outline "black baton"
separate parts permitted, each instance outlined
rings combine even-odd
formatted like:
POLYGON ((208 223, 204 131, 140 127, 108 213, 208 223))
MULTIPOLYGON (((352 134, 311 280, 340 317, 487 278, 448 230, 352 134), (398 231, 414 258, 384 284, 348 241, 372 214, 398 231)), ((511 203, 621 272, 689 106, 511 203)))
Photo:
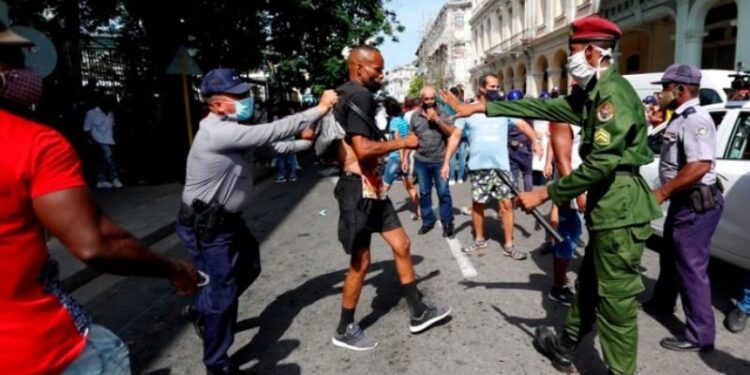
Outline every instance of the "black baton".
MULTIPOLYGON (((562 243, 563 239, 559 233, 544 219, 542 215, 537 208, 533 208, 530 213, 543 228, 552 236, 553 236, 558 243, 562 243)), ((498 174, 503 183, 508 186, 511 190, 512 194, 516 197, 521 193, 518 188, 508 177, 503 171, 498 171, 498 174)))

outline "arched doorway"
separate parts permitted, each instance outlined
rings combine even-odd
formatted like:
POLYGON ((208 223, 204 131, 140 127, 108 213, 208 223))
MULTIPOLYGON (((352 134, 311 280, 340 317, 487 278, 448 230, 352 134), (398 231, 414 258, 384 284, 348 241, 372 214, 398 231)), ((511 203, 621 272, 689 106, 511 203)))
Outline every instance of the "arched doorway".
POLYGON ((534 65, 533 70, 533 74, 536 87, 537 95, 541 92, 550 90, 549 83, 549 75, 548 71, 549 65, 546 56, 540 55, 537 59, 534 65))
POLYGON ((567 53, 562 49, 560 49, 555 52, 553 60, 553 65, 549 72, 553 86, 558 86, 560 93, 564 95, 568 93, 569 81, 567 70, 567 53))
POLYGON ((505 71, 504 80, 502 81, 504 89, 506 93, 510 91, 513 87, 513 81, 515 77, 513 69, 511 66, 508 66, 505 71))
POLYGON ((709 10, 706 16, 704 24, 704 35, 702 52, 701 56, 702 68, 707 69, 725 69, 734 70, 736 44, 738 31, 737 24, 738 11, 736 2, 732 1, 730 2, 723 2, 709 10))
POLYGON ((525 94, 527 93, 526 80, 527 69, 525 64, 521 62, 517 65, 515 78, 514 81, 514 88, 521 90, 525 94))

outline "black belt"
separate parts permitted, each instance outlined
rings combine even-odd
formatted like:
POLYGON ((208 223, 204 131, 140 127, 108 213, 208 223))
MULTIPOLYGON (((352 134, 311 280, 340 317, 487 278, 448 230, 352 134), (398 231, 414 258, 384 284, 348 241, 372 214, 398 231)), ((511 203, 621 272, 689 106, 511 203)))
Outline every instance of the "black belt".
MULTIPOLYGON (((181 224, 192 228, 194 226, 196 214, 195 210, 190 206, 182 203, 179 211, 178 219, 181 224)), ((242 215, 239 213, 234 213, 223 211, 221 216, 224 222, 231 220, 241 218, 242 215)))
POLYGON ((615 172, 617 176, 640 176, 639 166, 624 165, 620 165, 616 167, 615 172))

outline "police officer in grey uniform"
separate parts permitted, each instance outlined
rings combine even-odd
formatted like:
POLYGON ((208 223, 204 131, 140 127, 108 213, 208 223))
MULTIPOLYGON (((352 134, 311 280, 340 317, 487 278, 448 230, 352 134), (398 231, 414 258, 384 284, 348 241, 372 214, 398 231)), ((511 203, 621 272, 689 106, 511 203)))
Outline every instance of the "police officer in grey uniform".
POLYGON ((698 68, 688 65, 674 64, 667 69, 659 83, 663 86, 662 94, 670 103, 668 108, 674 110, 674 114, 664 133, 659 172, 661 186, 653 191, 659 204, 668 199, 670 204, 665 224, 664 237, 667 244, 660 257, 661 270, 653 298, 644 305, 644 311, 656 314, 673 314, 678 292, 681 297, 686 319, 685 333, 680 337, 669 337, 662 340, 661 345, 667 349, 677 351, 701 351, 713 349, 715 337, 714 315, 711 304, 711 291, 707 271, 711 240, 722 214, 724 201, 715 169, 716 131, 712 118, 700 105, 698 100, 701 73, 698 68))
POLYGON ((206 74, 202 82, 201 91, 211 111, 201 122, 187 159, 186 182, 182 197, 182 205, 176 225, 176 231, 198 269, 209 276, 208 283, 201 289, 194 302, 183 311, 183 315, 194 323, 204 345, 204 361, 208 374, 231 374, 237 371, 228 358, 227 351, 233 343, 238 306, 238 298, 260 273, 260 260, 258 243, 245 224, 241 214, 248 205, 253 185, 251 154, 254 148, 269 147, 278 153, 298 152, 309 147, 312 143, 307 139, 279 142, 284 139, 302 133, 302 138, 312 138, 311 125, 328 112, 338 99, 334 91, 326 91, 317 106, 268 124, 248 126, 238 124, 252 119, 253 104, 249 85, 238 78, 232 69, 215 69, 206 74))

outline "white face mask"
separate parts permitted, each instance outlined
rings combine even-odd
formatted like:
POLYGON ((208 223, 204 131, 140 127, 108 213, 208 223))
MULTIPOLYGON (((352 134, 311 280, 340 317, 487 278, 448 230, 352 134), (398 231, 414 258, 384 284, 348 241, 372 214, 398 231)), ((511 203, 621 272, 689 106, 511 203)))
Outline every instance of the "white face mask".
POLYGON ((586 88, 595 74, 598 78, 598 74, 602 69, 600 67, 601 61, 606 57, 611 56, 611 49, 603 49, 596 46, 591 46, 601 52, 601 56, 597 64, 597 67, 593 67, 587 63, 585 55, 585 49, 573 54, 568 57, 568 69, 570 74, 575 80, 581 88, 586 88))

